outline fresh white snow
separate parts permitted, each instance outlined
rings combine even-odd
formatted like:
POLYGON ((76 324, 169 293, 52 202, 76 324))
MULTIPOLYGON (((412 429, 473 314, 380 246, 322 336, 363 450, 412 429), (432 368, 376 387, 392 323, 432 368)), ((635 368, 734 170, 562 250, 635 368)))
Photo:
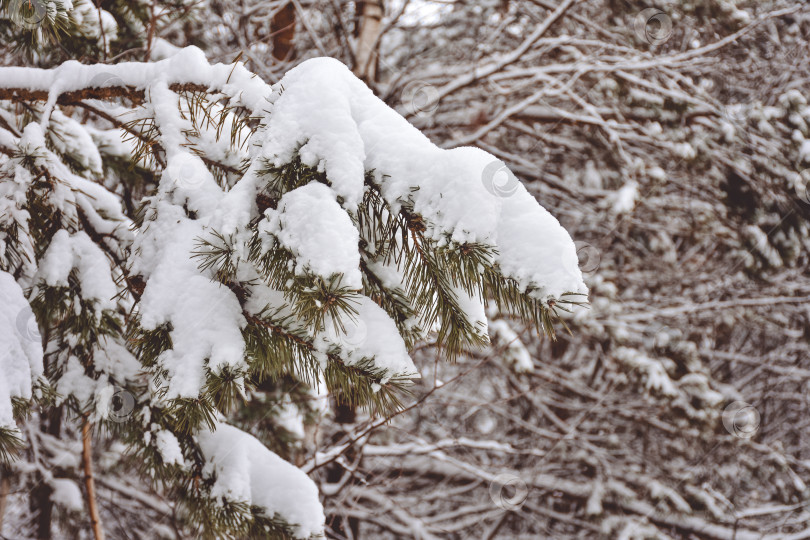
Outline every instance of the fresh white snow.
POLYGON ((403 378, 419 378, 418 372, 409 355, 404 342, 393 320, 389 315, 370 298, 363 296, 355 307, 359 313, 355 316, 341 318, 346 331, 335 331, 331 319, 326 322, 324 331, 318 336, 316 343, 325 353, 333 346, 339 347, 339 354, 347 365, 357 365, 360 361, 374 359, 374 366, 386 373, 381 382, 385 385, 394 375, 403 378))
POLYGON ((40 262, 37 276, 49 286, 69 287, 68 276, 74 268, 78 275, 82 298, 96 301, 99 309, 115 309, 114 298, 118 290, 112 278, 109 260, 94 241, 83 230, 71 235, 63 228, 54 235, 48 248, 40 262))
POLYGON ((323 533, 325 518, 316 485, 304 472, 285 461, 262 445, 256 438, 230 425, 220 422, 214 431, 203 430, 196 436, 206 461, 204 473, 216 477, 212 490, 212 497, 259 506, 264 510, 268 517, 278 514, 295 526, 296 537, 303 538, 323 533))
MULTIPOLYGON (((440 149, 378 98, 340 62, 326 58, 308 60, 292 70, 273 89, 246 71, 242 65, 209 65, 201 51, 190 46, 159 62, 92 66, 69 62, 53 70, 4 68, 0 87, 22 87, 49 91, 49 104, 54 104, 60 93, 114 81, 146 91, 168 162, 156 196, 147 211, 146 225, 134 239, 131 272, 148 280, 137 312, 146 330, 170 323, 173 348, 159 357, 159 365, 168 372, 168 397, 197 397, 205 379, 205 370, 245 369, 242 330, 246 323, 237 299, 229 289, 212 281, 213 273, 201 271, 190 256, 211 229, 233 236, 236 247, 246 245, 248 223, 257 216, 255 197, 262 184, 258 172, 264 159, 281 166, 298 153, 304 163, 324 171, 330 185, 310 184, 284 194, 276 209, 268 209, 259 230, 294 255, 296 271, 324 277, 342 273, 344 285, 361 289, 359 235, 352 219, 365 190, 365 175, 370 172, 393 212, 406 205, 425 220, 426 236, 440 245, 479 242, 494 247, 494 258, 503 274, 535 298, 545 302, 569 292, 586 293, 571 237, 497 158, 477 148, 440 149), (190 120, 180 113, 180 99, 169 88, 172 83, 194 83, 200 81, 264 118, 247 146, 252 163, 246 174, 227 192, 220 187, 200 158, 186 146, 190 120), (501 172, 507 172, 507 186, 497 183, 501 172)), ((360 299, 360 314, 341 331, 325 330, 312 338, 322 353, 334 348, 349 366, 368 359, 389 378, 417 375, 392 319, 370 299, 360 299)), ((89 279, 82 279, 83 294, 103 302, 111 300, 109 275, 89 274, 102 261, 82 236, 55 239, 41 276, 50 284, 63 283, 71 265, 89 279)), ((127 224, 117 199, 95 183, 60 170, 69 181, 74 198, 100 232, 121 234, 127 224), (102 212, 121 219, 121 228, 101 218, 102 212)), ((469 320, 486 336, 486 320, 482 300, 466 294, 456 294, 469 320)), ((20 143, 46 148, 40 125, 29 124, 20 143)), ((76 127, 57 111, 52 120, 68 131, 76 127)), ((234 160, 206 138, 204 144, 222 154, 223 159, 234 160)), ((386 281, 400 280, 399 269, 385 274, 386 281)), ((87 164, 95 170, 95 158, 87 164)))
POLYGON ((521 183, 511 186, 508 192, 493 190, 494 174, 503 164, 486 152, 474 148, 440 149, 406 120, 380 100, 340 62, 325 57, 304 62, 292 70, 273 88, 277 90, 270 99, 272 105, 265 121, 263 156, 277 165, 288 163, 297 151, 305 164, 323 169, 334 191, 341 197, 346 210, 354 211, 362 197, 365 171, 373 171, 387 201, 395 211, 408 200, 412 200, 414 211, 425 218, 428 236, 440 242, 483 242, 498 249, 496 259, 505 275, 516 279, 520 286, 539 299, 558 298, 566 292, 587 292, 579 272, 568 272, 561 268, 560 258, 577 260, 573 242, 557 220, 538 204, 521 183))
POLYGON ((10 274, 0 271, 0 373, 0 427, 13 430, 17 429, 12 410, 11 398, 31 399, 32 395, 32 384, 43 372, 43 353, 41 341, 34 316, 23 294, 22 290, 10 274))
POLYGON ((323 184, 312 183, 286 193, 280 200, 277 210, 269 209, 265 211, 265 220, 260 225, 260 230, 274 238, 296 257, 296 273, 308 272, 326 279, 335 274, 343 274, 343 285, 355 289, 361 289, 360 256, 358 251, 359 233, 346 212, 337 204, 335 192, 323 184))
MULTIPOLYGON (((586 293, 572 238, 499 160, 477 148, 441 149, 378 98, 340 62, 325 57, 304 62, 271 88, 240 65, 209 65, 201 51, 192 47, 167 53, 165 61, 89 66, 70 61, 53 70, 2 68, 1 88, 25 88, 49 92, 40 122, 27 125, 20 139, 1 129, 2 143, 37 151, 38 164, 60 179, 53 188, 53 202, 69 220, 86 219, 98 234, 114 236, 132 252, 127 270, 147 283, 133 313, 146 332, 168 326, 172 345, 157 358, 157 368, 165 372, 166 398, 199 398, 209 371, 246 373, 243 312, 290 314, 284 294, 260 283, 258 270, 248 260, 246 250, 255 222, 265 248, 282 247, 293 256, 292 270, 326 279, 341 274, 342 285, 357 291, 353 315, 325 321, 322 329, 294 328, 307 333, 319 360, 332 353, 348 366, 370 365, 380 378, 374 390, 391 381, 420 377, 394 321, 374 300, 362 294, 360 235, 356 224, 368 174, 393 213, 405 207, 423 219, 426 238, 438 246, 478 243, 493 247, 493 259, 502 273, 534 298, 546 302, 568 293, 586 293), (115 155, 129 155, 131 146, 114 140, 111 133, 79 124, 55 108, 60 93, 113 83, 143 90, 148 99, 139 113, 154 118, 166 160, 156 194, 147 200, 144 225, 134 234, 116 196, 98 183, 103 169, 95 141, 115 155), (232 151, 202 129, 193 148, 187 135, 196 129, 171 84, 200 82, 263 120, 244 148, 232 151), (260 215, 255 201, 265 182, 260 173, 268 161, 280 167, 298 154, 303 163, 324 172, 329 185, 313 182, 284 194, 275 206, 260 215), (234 249, 239 281, 249 283, 250 297, 243 307, 231 289, 215 280, 215 269, 202 269, 193 254, 214 231, 226 235, 234 249), (245 157, 252 160, 242 178, 220 186, 198 151, 236 169, 245 157), (45 144, 45 133, 65 133, 49 142, 62 153, 74 154, 88 171, 85 178, 72 173, 45 144)), ((250 435, 219 420, 214 430, 202 429, 195 434, 207 464, 205 474, 215 478, 212 497, 248 503, 294 524, 297 537, 323 533, 324 517, 316 486, 303 472, 276 456, 250 435)), ((101 309, 118 309, 111 257, 85 232, 57 232, 30 278, 33 285, 67 286, 72 271, 79 280, 78 293, 101 309)), ((11 397, 30 397, 32 381, 43 372, 40 342, 21 335, 19 317, 28 305, 16 280, 0 272, 0 342, 5 380, 0 381, 0 426, 14 427, 11 397)), ((67 357, 57 391, 85 402, 138 375, 137 363, 121 344, 99 343, 98 377, 88 377, 78 357, 67 357)), ((518 372, 532 371, 531 356, 505 321, 488 322, 483 298, 454 286, 458 306, 484 339, 491 329, 507 346, 511 367, 518 372)), ((156 425, 146 434, 165 464, 187 466, 177 436, 156 425)), ((388 261, 372 260, 367 263, 388 288, 404 290, 404 271, 388 261)), ((32 176, 20 167, 2 189, 3 200, 21 201, 32 176)), ((283 410, 281 419, 296 436, 304 436, 299 414, 291 407, 283 410)), ((75 484, 60 487, 60 504, 69 507, 75 484)), ((24 227, 29 218, 14 205, 3 202, 24 227)))

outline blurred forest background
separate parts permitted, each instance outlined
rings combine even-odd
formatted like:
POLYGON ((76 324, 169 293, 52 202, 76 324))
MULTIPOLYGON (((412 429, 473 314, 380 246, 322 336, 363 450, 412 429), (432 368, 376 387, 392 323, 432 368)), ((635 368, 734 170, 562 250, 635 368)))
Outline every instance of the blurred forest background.
MULTIPOLYGON (((494 0, 462 1, 218 0, 126 3, 115 0, 86 5, 86 45, 56 41, 36 50, 15 47, 15 26, 2 25, 2 64, 52 66, 72 58, 84 62, 162 59, 186 44, 199 46, 213 63, 240 60, 270 84, 303 60, 317 56, 337 57, 440 147, 477 146, 502 159, 573 236, 590 291, 590 308, 564 320, 571 332, 559 331, 555 342, 492 313, 493 347, 446 364, 430 342, 419 345, 413 356, 423 375, 404 412, 387 423, 338 406, 323 415, 312 404, 296 403, 308 421, 290 421, 289 407, 252 404, 241 425, 312 475, 320 485, 330 538, 443 538, 810 539, 810 415, 810 270, 810 6, 797 0, 661 0, 654 5, 624 0, 494 0)), ((173 522, 172 501, 131 483, 122 489, 123 466, 111 459, 106 482, 102 458, 98 493, 105 523, 118 527, 115 538, 182 537, 173 522)), ((4 486, 4 538, 25 537, 26 505, 4 486)), ((511 178, 481 179, 508 197, 511 178)))

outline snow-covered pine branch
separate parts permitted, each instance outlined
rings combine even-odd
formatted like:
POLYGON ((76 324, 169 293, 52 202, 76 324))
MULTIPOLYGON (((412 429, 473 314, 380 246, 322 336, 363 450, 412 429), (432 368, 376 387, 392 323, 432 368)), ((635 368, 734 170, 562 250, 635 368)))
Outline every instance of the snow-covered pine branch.
MULTIPOLYGON (((147 475, 172 486, 207 533, 233 535, 267 532, 304 538, 323 532, 323 514, 315 487, 307 477, 227 421, 227 416, 258 384, 288 378, 328 390, 338 402, 384 415, 397 409, 401 392, 418 373, 407 350, 432 333, 450 357, 488 342, 485 304, 489 301, 553 336, 555 311, 583 303, 586 294, 571 237, 498 160, 478 148, 440 149, 380 100, 336 60, 316 59, 302 63, 272 88, 239 65, 210 65, 201 51, 189 48, 160 62, 89 66, 70 61, 54 69, 0 68, 0 98, 21 102, 31 113, 25 126, 5 112, 0 123, 3 204, 0 269, 28 288, 46 348, 46 371, 57 403, 109 425, 132 445, 147 475), (134 410, 126 423, 110 422, 102 406, 105 386, 126 387, 134 410), (142 185, 129 185, 126 170, 102 167, 121 159, 142 171, 142 185), (71 104, 89 112, 93 121, 81 123, 71 115, 71 104), (284 498, 272 491, 287 485, 284 498)), ((28 389, 11 389, 9 397, 30 398, 28 389)))
POLYGON ((33 394, 33 388, 42 372, 42 345, 37 341, 28 339, 22 333, 29 330, 27 326, 21 330, 18 323, 21 313, 28 314, 31 310, 20 287, 9 273, 0 270, 0 352, 0 369, 3 375, 0 385, 0 457, 4 461, 8 461, 14 451, 22 445, 20 430, 15 422, 15 416, 22 416, 33 394))

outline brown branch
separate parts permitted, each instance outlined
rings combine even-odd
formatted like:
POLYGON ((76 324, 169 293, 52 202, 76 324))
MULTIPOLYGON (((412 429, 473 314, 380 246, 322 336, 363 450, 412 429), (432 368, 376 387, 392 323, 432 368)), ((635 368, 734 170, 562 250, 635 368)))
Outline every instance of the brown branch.
POLYGON ((157 25, 157 16, 155 12, 155 1, 153 0, 150 5, 150 15, 148 31, 147 36, 147 41, 144 61, 149 62, 150 60, 154 38, 156 23, 157 25))
POLYGON ((7 499, 10 489, 10 476, 11 470, 4 466, 0 472, 3 476, 0 480, 0 529, 1 531, 7 504, 7 499))
POLYGON ((96 494, 92 466, 91 427, 86 414, 83 419, 82 430, 82 459, 87 498, 88 509, 95 540, 104 540, 104 533, 102 527, 96 500, 96 494))
MULTIPOLYGON (((141 104, 145 99, 145 91, 131 86, 111 86, 105 87, 87 88, 61 93, 56 102, 61 105, 75 105, 77 101, 88 99, 109 99, 119 97, 127 98, 134 103, 141 104)), ((46 90, 33 90, 25 88, 0 88, 0 100, 23 101, 47 101, 50 93, 46 90)), ((170 85, 170 89, 175 92, 208 92, 209 86, 193 83, 175 83, 170 85)))

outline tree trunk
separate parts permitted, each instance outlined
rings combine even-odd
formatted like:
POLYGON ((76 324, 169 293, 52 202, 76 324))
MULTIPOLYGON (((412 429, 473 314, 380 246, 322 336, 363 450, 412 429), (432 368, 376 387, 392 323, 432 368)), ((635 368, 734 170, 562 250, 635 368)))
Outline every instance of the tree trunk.
POLYGON ((357 8, 359 20, 359 30, 355 57, 356 61, 353 72, 366 83, 376 82, 378 57, 377 52, 379 35, 381 30, 381 23, 384 13, 383 0, 370 0, 362 2, 357 2, 357 8))
POLYGON ((296 11, 293 3, 289 2, 273 15, 271 22, 271 31, 273 35, 273 43, 272 54, 275 59, 279 61, 287 61, 292 60, 293 41, 296 27, 296 11))
MULTIPOLYGON (((35 516, 36 530, 36 539, 41 540, 48 540, 52 539, 51 524, 53 513, 53 503, 51 499, 52 489, 43 476, 38 472, 35 477, 36 484, 31 490, 31 496, 29 500, 29 507, 35 516)), ((61 406, 53 408, 41 417, 39 428, 41 432, 46 433, 54 437, 59 438, 61 434, 61 425, 63 408, 61 406)))
MULTIPOLYGON (((333 532, 345 538, 359 538, 359 520, 355 517, 350 517, 346 520, 351 533, 349 534, 340 515, 332 514, 326 516, 327 524, 333 532)), ((335 422, 340 425, 352 426, 357 420, 356 408, 348 403, 343 403, 339 395, 335 397, 335 422)), ((340 481, 344 474, 349 474, 337 461, 327 468, 326 474, 328 483, 336 483, 340 481)), ((345 430, 339 430, 334 436, 334 443, 339 440, 350 431, 350 426, 345 430)), ((348 462, 352 462, 356 456, 356 450, 352 448, 345 453, 345 457, 348 462)))
POLYGON ((0 480, 0 535, 2 532, 2 528, 7 502, 7 497, 10 490, 10 471, 6 466, 1 468, 2 477, 0 480))
POLYGON ((91 426, 85 415, 82 426, 82 457, 87 498, 88 509, 90 516, 94 536, 96 540, 104 540, 104 535, 98 510, 96 501, 95 486, 92 468, 91 426))

